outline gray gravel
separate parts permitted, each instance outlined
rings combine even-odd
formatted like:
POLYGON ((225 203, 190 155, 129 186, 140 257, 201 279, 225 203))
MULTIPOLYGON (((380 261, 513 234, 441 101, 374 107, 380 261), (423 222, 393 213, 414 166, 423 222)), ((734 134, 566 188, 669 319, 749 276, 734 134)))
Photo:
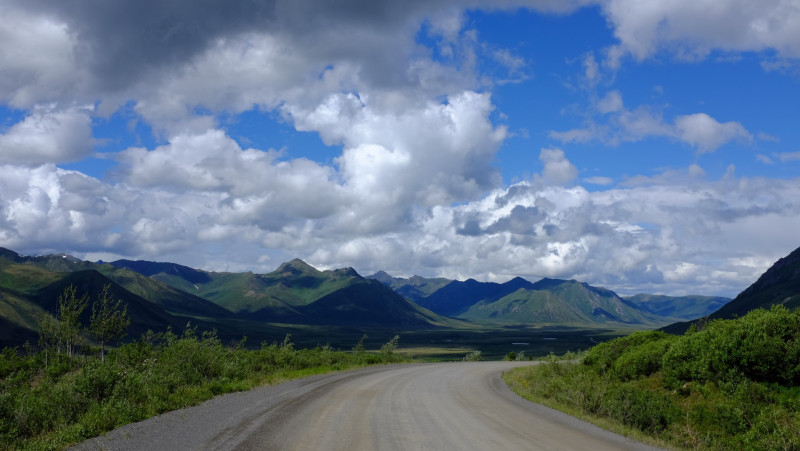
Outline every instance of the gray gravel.
POLYGON ((428 364, 380 366, 311 377, 215 398, 195 407, 183 409, 119 428, 101 437, 86 441, 72 448, 78 450, 229 450, 569 450, 653 449, 540 405, 529 402, 512 393, 501 379, 502 371, 528 362, 465 362, 428 364))

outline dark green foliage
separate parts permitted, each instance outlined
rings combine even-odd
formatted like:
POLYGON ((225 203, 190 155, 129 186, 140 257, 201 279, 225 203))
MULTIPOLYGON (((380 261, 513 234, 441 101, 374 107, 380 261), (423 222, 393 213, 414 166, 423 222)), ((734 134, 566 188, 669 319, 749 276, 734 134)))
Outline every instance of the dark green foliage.
POLYGON ((769 310, 756 310, 737 320, 715 320, 683 336, 673 336, 660 332, 640 332, 600 344, 587 351, 580 364, 550 358, 549 363, 512 372, 507 379, 517 391, 536 400, 556 407, 611 419, 682 448, 741 449, 800 449, 800 311, 791 312, 782 306, 774 306, 769 310))
POLYGON ((378 353, 361 349, 355 353, 337 351, 326 345, 308 349, 296 349, 288 334, 282 343, 262 344, 261 349, 249 350, 244 348, 243 341, 234 346, 223 345, 215 332, 196 333, 196 328, 187 326, 182 334, 147 332, 138 340, 111 350, 104 362, 98 357, 70 357, 64 353, 50 355, 46 367, 43 353, 22 355, 13 348, 5 348, 0 355, 0 449, 33 448, 45 449, 56 448, 98 435, 115 427, 167 411, 196 404, 219 394, 243 390, 285 378, 373 363, 387 363, 405 360, 396 352, 399 337, 395 336, 378 353))
POLYGON ((625 424, 649 433, 657 433, 662 431, 680 417, 680 410, 675 403, 667 394, 641 388, 634 384, 627 383, 614 386, 601 401, 601 409, 609 416, 625 424))
POLYGON ((690 334, 677 341, 663 357, 666 380, 674 386, 686 381, 737 382, 744 378, 758 382, 773 382, 785 385, 800 385, 800 314, 789 312, 784 306, 773 306, 771 310, 756 310, 737 320, 718 320, 710 322, 701 332, 690 334))
POLYGON ((677 338, 660 331, 649 331, 647 332, 636 332, 628 336, 615 339, 598 345, 589 350, 584 358, 583 363, 601 371, 609 371, 623 380, 630 380, 638 377, 651 375, 661 369, 661 361, 664 353, 677 338))

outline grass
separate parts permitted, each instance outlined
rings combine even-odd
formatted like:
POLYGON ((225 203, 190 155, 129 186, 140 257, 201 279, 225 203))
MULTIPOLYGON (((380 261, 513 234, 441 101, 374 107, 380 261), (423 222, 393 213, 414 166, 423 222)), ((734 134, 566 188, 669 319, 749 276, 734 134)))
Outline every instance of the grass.
POLYGON ((196 334, 195 329, 187 329, 180 337, 171 332, 146 334, 140 339, 111 350, 104 363, 96 356, 69 357, 52 351, 35 353, 28 347, 24 356, 14 348, 5 348, 0 357, 0 449, 60 449, 128 423, 139 421, 164 412, 198 404, 217 395, 243 390, 305 376, 367 365, 407 361, 405 357, 396 352, 396 340, 391 340, 378 352, 361 350, 350 352, 338 351, 327 345, 298 350, 287 336, 281 343, 263 344, 258 349, 247 349, 243 342, 235 346, 224 346, 214 333, 196 334))

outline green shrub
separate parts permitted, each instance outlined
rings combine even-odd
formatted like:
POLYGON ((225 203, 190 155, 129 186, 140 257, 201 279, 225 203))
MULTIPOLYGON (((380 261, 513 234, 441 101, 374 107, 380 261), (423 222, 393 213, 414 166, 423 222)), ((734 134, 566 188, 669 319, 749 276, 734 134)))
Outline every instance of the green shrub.
MULTIPOLYGON (((591 367, 599 371, 605 371, 612 370, 620 357, 633 349, 656 342, 666 341, 667 342, 673 339, 667 334, 660 331, 648 331, 644 332, 636 332, 628 336, 618 338, 596 345, 587 352, 583 359, 583 364, 591 367)), ((645 354, 641 358, 646 359, 645 354)))
POLYGON ((39 392, 39 393, 33 391, 23 395, 16 403, 13 418, 20 438, 26 438, 33 437, 53 428, 57 417, 52 414, 50 400, 39 392))
MULTIPOLYGON (((612 373, 617 377, 624 381, 628 381, 652 375, 661 370, 663 357, 666 352, 672 344, 678 337, 664 334, 653 341, 647 341, 629 348, 615 360, 612 366, 612 373)), ((652 336, 653 338, 657 335, 662 335, 657 333, 652 336)))
POLYGON ((658 433, 668 428, 676 419, 680 418, 680 409, 667 395, 661 392, 646 390, 630 383, 623 383, 608 392, 607 396, 603 399, 601 408, 611 417, 620 421, 624 424, 631 426, 648 433, 658 433))
POLYGON ((710 449, 800 449, 800 331, 800 314, 778 306, 768 310, 757 310, 735 320, 717 320, 683 336, 669 336, 659 332, 641 332, 600 344, 586 352, 580 364, 565 363, 552 356, 544 364, 510 373, 509 379, 516 390, 550 406, 607 418, 665 440, 679 448, 710 449))
POLYGON ((737 383, 744 378, 759 382, 772 382, 787 386, 800 385, 800 313, 788 311, 784 306, 775 306, 770 310, 757 309, 736 320, 716 320, 709 323, 703 330, 680 338, 673 343, 665 354, 662 361, 666 380, 673 388, 687 381, 708 381, 737 383))
POLYGON ((96 402, 101 402, 110 397, 114 391, 115 387, 123 377, 122 370, 115 365, 109 364, 105 364, 96 360, 92 360, 85 365, 79 372, 74 382, 76 391, 86 397, 96 402))

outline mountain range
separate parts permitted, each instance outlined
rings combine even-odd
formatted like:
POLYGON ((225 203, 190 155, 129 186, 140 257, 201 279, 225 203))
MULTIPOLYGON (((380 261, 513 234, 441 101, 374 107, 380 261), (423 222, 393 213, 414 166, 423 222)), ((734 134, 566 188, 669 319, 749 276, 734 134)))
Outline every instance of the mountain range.
MULTIPOLYGON (((108 263, 82 261, 65 254, 38 256, 22 256, 11 250, 0 248, 0 345, 14 345, 36 340, 39 323, 44 316, 55 312, 58 297, 67 285, 75 285, 80 293, 88 293, 92 303, 104 286, 109 285, 112 296, 127 305, 131 321, 129 335, 136 336, 146 330, 180 329, 191 323, 207 329, 217 329, 221 335, 273 336, 288 326, 407 330, 453 329, 522 324, 568 325, 578 327, 604 327, 678 330, 690 320, 705 317, 713 318, 740 315, 753 308, 782 303, 791 307, 800 305, 800 249, 779 261, 754 284, 729 303, 727 298, 700 296, 675 297, 644 294, 622 297, 610 290, 574 280, 546 279, 533 282, 518 277, 502 283, 420 277, 398 278, 381 271, 363 278, 352 268, 319 270, 298 259, 281 264, 275 271, 266 274, 211 272, 171 263, 123 260, 108 263)), ((90 307, 84 314, 83 321, 88 321, 90 307)))

